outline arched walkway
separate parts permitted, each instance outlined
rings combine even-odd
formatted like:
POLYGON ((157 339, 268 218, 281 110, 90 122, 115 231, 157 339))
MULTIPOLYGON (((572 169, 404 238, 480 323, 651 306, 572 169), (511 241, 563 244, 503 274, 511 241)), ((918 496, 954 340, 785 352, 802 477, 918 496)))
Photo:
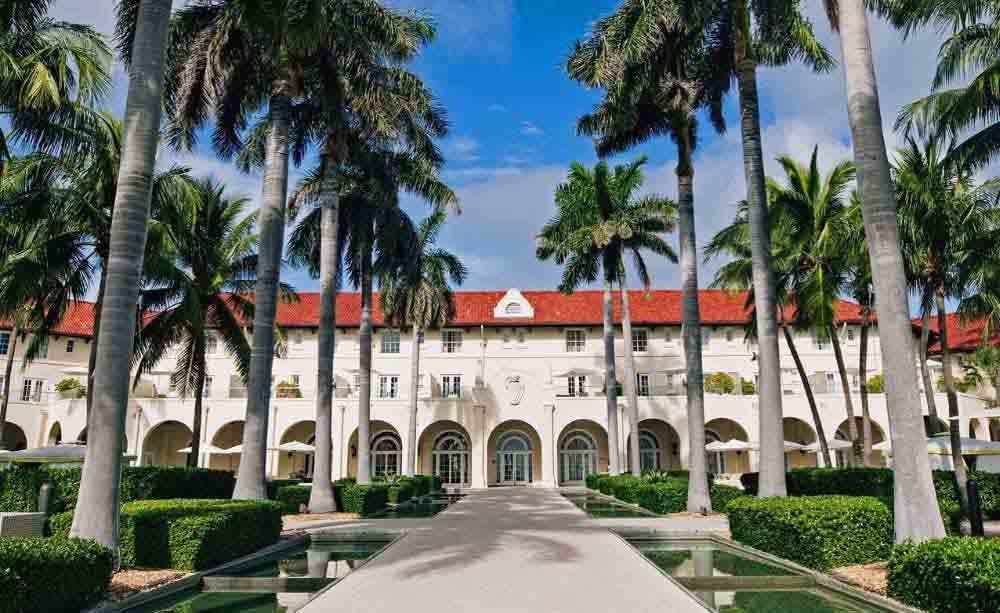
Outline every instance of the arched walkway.
POLYGON ((605 429, 599 424, 590 420, 575 420, 564 427, 558 439, 559 471, 559 483, 582 483, 587 475, 598 472, 606 472, 608 461, 608 439, 605 429))
MULTIPOLYGON (((218 429, 210 441, 211 445, 220 449, 228 449, 238 445, 242 444, 243 437, 244 421, 238 420, 236 421, 228 422, 218 429)), ((235 471, 238 467, 240 456, 237 454, 209 454, 209 468, 235 471)))
POLYGON ((62 430, 60 422, 55 422, 49 432, 47 439, 47 446, 53 446, 61 444, 62 440, 62 430))
MULTIPOLYGON (((730 451, 708 453, 708 470, 714 474, 736 474, 749 472, 750 468, 748 453, 743 451, 730 451)), ((745 430, 736 422, 727 418, 718 418, 710 421, 705 425, 706 435, 706 444, 716 441, 726 442, 733 439, 749 443, 749 437, 745 430)))
MULTIPOLYGON (((816 442, 818 438, 812 426, 801 419, 786 416, 783 420, 783 435, 785 441, 796 443, 803 445, 809 445, 816 442)), ((813 467, 818 466, 818 452, 791 450, 785 452, 786 469, 813 467)))
POLYGON ((6 421, 2 434, 2 448, 8 451, 19 451, 27 448, 27 438, 24 431, 15 423, 11 421, 6 421))
MULTIPOLYGON (((882 467, 886 466, 886 455, 878 451, 873 451, 868 458, 868 465, 878 467, 882 467)), ((873 445, 880 443, 886 440, 882 429, 876 421, 872 420, 871 423, 873 445)), ((836 451, 836 460, 839 466, 849 466, 851 457, 851 449, 844 449, 836 451)), ((838 427, 835 436, 837 440, 849 441, 849 423, 846 418, 838 427)), ((855 417, 855 421, 859 440, 863 440, 863 419, 860 417, 855 417)))
POLYGON ((184 424, 177 421, 166 421, 157 424, 148 432, 144 440, 142 458, 142 465, 185 465, 187 460, 187 454, 177 451, 190 446, 193 432, 184 424))
MULTIPOLYGON (((675 429, 667 422, 659 419, 651 418, 639 422, 639 440, 640 472, 673 470, 681 468, 680 453, 680 438, 675 429)), ((628 452, 631 448, 630 433, 626 438, 626 468, 631 471, 631 458, 628 452)))
POLYGON ((458 423, 450 420, 441 420, 431 424, 424 429, 418 441, 417 473, 439 476, 443 485, 451 487, 468 487, 471 482, 471 439, 467 430, 458 423))
POLYGON ((518 420, 508 420, 494 428, 489 438, 487 454, 492 463, 492 470, 487 470, 490 485, 512 485, 527 484, 541 478, 542 470, 541 440, 536 430, 528 423, 518 420))
MULTIPOLYGON (((310 453, 298 452, 288 452, 277 450, 279 459, 278 464, 278 474, 284 477, 311 477, 313 472, 313 465, 314 455, 310 453)), ((299 442, 309 444, 313 444, 315 440, 315 422, 311 420, 305 420, 296 423, 287 428, 279 439, 279 445, 292 442, 299 442)))
MULTIPOLYGON (((402 470, 402 445, 400 435, 392 425, 384 421, 374 420, 370 423, 371 441, 371 471, 373 477, 391 474, 400 474, 402 470)), ((349 439, 348 476, 357 477, 358 432, 356 428, 349 439)))

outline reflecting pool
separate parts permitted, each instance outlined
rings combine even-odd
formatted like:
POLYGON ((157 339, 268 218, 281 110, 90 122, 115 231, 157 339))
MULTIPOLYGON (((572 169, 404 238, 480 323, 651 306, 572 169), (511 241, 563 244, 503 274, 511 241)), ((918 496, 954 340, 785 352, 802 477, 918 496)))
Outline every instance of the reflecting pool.
POLYGON ((608 497, 587 493, 563 493, 563 496, 572 502, 592 518, 643 518, 658 517, 657 515, 633 505, 629 505, 608 497))

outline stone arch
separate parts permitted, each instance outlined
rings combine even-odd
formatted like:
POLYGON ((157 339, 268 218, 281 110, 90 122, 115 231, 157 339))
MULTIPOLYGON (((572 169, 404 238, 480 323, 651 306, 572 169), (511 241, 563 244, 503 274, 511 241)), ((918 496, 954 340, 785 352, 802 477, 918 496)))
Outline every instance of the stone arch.
POLYGON ((185 465, 187 461, 187 455, 177 450, 191 446, 192 438, 192 432, 188 426, 178 421, 168 420, 156 424, 146 434, 143 444, 142 465, 185 465))
POLYGON ((60 422, 55 422, 50 429, 47 439, 46 444, 49 446, 53 446, 61 444, 62 440, 62 428, 60 422))
MULTIPOLYGON (((226 423, 217 429, 210 441, 212 446, 222 449, 228 449, 241 444, 243 440, 244 420, 235 420, 226 423)), ((235 471, 238 467, 240 456, 236 454, 209 454, 209 468, 235 471)))
POLYGON ((418 438, 416 472, 427 475, 436 475, 441 477, 443 485, 453 487, 467 486, 471 484, 471 459, 472 439, 467 429, 458 422, 450 420, 438 420, 425 427, 418 438))
MULTIPOLYGON (((313 470, 313 453, 275 451, 278 455, 278 474, 282 477, 295 475, 311 477, 313 470)), ((278 441, 278 445, 292 442, 311 444, 315 443, 315 420, 302 420, 292 424, 285 429, 278 441)))
MULTIPOLYGON (((743 451, 727 451, 729 452, 709 453, 709 471, 718 474, 738 474, 750 471, 749 454, 743 451)), ((737 422, 728 418, 717 418, 707 422, 705 426, 707 443, 717 440, 725 442, 733 439, 749 443, 749 437, 745 429, 737 422)))
POLYGON ((557 442, 558 464, 558 477, 560 483, 581 483, 587 474, 607 472, 609 451, 607 432, 602 425, 592 420, 580 419, 571 422, 562 429, 557 442))
MULTIPOLYGON (((882 442, 886 440, 885 434, 881 426, 873 419, 871 420, 872 436, 872 444, 874 445, 882 442)), ((868 458, 868 465, 882 467, 886 466, 886 455, 878 451, 873 451, 868 458)), ((835 432, 835 438, 838 440, 849 441, 849 422, 846 418, 841 423, 835 432)), ((851 451, 850 448, 836 451, 837 462, 839 466, 845 466, 849 465, 851 451)), ((863 418, 856 416, 855 419, 857 431, 859 439, 863 439, 863 418)))
MULTIPOLYGON (((398 454, 396 457, 396 472, 399 473, 402 469, 402 440, 398 432, 392 425, 387 422, 379 420, 372 420, 370 423, 370 429, 371 449, 374 460, 375 446, 382 436, 387 434, 393 437, 398 443, 398 454)), ((356 427, 349 439, 348 448, 348 476, 352 477, 356 477, 357 473, 358 437, 358 431, 356 427)), ((372 476, 376 476, 374 461, 371 463, 372 476)), ((388 456, 384 456, 388 460, 392 461, 388 456)))
POLYGON ((11 421, 6 421, 2 433, 2 448, 9 451, 19 451, 27 448, 27 437, 23 429, 18 425, 11 421))
MULTIPOLYGON (((818 439, 815 431, 811 425, 802 419, 791 417, 783 417, 783 440, 804 445, 816 443, 818 439)), ((791 450, 785 452, 786 469, 812 467, 818 466, 819 452, 791 450)))
MULTIPOLYGON (((680 448, 680 436, 671 424, 663 420, 655 418, 649 418, 639 422, 638 427, 639 431, 640 465, 642 471, 657 471, 681 469, 680 448)), ((626 456, 625 461, 627 470, 631 470, 631 458, 629 453, 631 442, 631 433, 626 438, 626 456)))
POLYGON ((526 422, 519 420, 507 420, 494 427, 488 440, 487 453, 490 463, 487 473, 488 484, 493 485, 501 484, 506 485, 525 484, 543 480, 542 467, 542 441, 535 428, 526 422), (501 452, 507 455, 501 456, 501 452))

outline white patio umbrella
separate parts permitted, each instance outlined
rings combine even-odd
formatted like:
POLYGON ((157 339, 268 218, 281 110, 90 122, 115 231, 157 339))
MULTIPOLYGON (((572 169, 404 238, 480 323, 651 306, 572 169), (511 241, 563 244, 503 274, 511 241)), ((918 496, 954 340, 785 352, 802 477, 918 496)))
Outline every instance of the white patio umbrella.
MULTIPOLYGON (((1000 442, 989 441, 962 437, 960 440, 962 456, 983 455, 1000 455, 1000 442)), ((951 450, 950 439, 946 436, 928 438, 928 453, 934 455, 951 455, 951 450)))
POLYGON ((234 446, 226 449, 221 449, 216 453, 232 455, 237 455, 242 453, 242 444, 238 444, 234 446))
POLYGON ((275 449, 280 451, 289 452, 314 453, 316 448, 312 445, 298 441, 291 441, 280 445, 275 449))
MULTIPOLYGON (((840 439, 835 439, 828 442, 828 448, 832 450, 847 449, 852 447, 852 445, 849 441, 845 441, 840 439)), ((821 449, 818 440, 803 447, 803 450, 811 452, 817 452, 821 449)))
POLYGON ((804 450, 807 446, 794 442, 789 441, 785 440, 784 443, 784 449, 787 453, 787 451, 791 451, 804 450))
POLYGON ((747 442, 734 439, 730 440, 725 442, 717 441, 710 443, 705 446, 706 451, 715 452, 740 451, 752 450, 754 447, 747 442))
MULTIPOLYGON (((209 444, 201 445, 200 452, 205 453, 216 454, 225 453, 225 450, 222 449, 209 444)), ((177 453, 189 454, 193 452, 191 445, 182 449, 177 450, 177 453)))

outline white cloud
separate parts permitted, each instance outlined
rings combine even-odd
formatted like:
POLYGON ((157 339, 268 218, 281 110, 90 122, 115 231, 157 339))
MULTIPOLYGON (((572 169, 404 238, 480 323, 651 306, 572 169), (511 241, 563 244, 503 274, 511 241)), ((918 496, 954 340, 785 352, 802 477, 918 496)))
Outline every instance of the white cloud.
POLYGON ((531 136, 539 136, 544 135, 544 131, 536 125, 529 121, 523 121, 521 125, 520 132, 522 135, 531 136))
POLYGON ((480 147, 479 142, 469 136, 459 135, 449 139, 444 146, 444 150, 447 158, 456 161, 475 161, 479 159, 478 151, 480 147))

